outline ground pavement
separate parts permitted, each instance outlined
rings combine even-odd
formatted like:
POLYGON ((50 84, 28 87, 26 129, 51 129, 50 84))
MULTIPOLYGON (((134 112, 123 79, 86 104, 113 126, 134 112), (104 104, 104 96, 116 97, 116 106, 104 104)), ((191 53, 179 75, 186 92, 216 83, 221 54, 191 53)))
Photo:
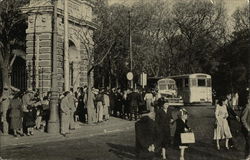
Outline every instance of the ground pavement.
POLYGON ((114 132, 118 132, 129 129, 132 127, 134 127, 134 123, 130 121, 123 120, 118 118, 111 117, 109 120, 101 123, 90 125, 85 124, 81 123, 77 123, 78 125, 76 126, 78 126, 76 130, 71 130, 69 135, 68 133, 66 138, 65 137, 58 133, 54 134, 49 134, 45 132, 34 130, 34 135, 32 136, 26 136, 22 137, 18 136, 17 138, 10 135, 6 136, 0 135, 0 148, 21 145, 33 144, 60 141, 76 139, 81 138, 86 138, 99 135, 105 134, 109 134, 114 132))
MULTIPOLYGON (((27 139, 25 144, 16 143, 16 145, 6 145, 1 148, 1 157, 8 160, 135 160, 135 141, 134 122, 114 118, 109 122, 108 126, 113 126, 113 129, 102 124, 95 126, 84 126, 72 133, 68 139, 59 135, 49 138, 48 134, 43 133, 44 140, 43 142, 39 141, 34 138, 33 139, 36 143, 30 142, 29 137, 23 137, 27 139), (30 144, 26 144, 29 140, 30 144)), ((232 125, 237 131, 234 138, 237 149, 226 150, 224 146, 224 142, 221 143, 221 150, 217 152, 215 143, 213 140, 213 130, 215 118, 214 117, 214 107, 208 106, 197 106, 193 107, 186 107, 190 115, 188 123, 195 133, 196 143, 190 145, 185 154, 185 160, 240 160, 244 158, 244 139, 240 131, 240 126, 237 122, 232 125)), ((168 160, 178 160, 179 150, 172 148, 167 149, 168 160)), ((8 137, 12 140, 9 143, 20 141, 21 138, 16 139, 12 137, 8 137)))

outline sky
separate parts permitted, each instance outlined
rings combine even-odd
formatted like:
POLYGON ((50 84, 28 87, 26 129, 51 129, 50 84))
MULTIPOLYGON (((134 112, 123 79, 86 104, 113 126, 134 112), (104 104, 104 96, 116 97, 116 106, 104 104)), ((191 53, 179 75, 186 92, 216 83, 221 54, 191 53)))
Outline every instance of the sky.
MULTIPOLYGON (((216 4, 216 1, 223 1, 225 2, 225 6, 227 13, 228 17, 228 21, 227 25, 230 33, 231 32, 233 31, 233 20, 232 15, 237 8, 242 7, 248 4, 250 0, 209 0, 212 2, 215 4, 216 4)), ((139 1, 137 0, 108 0, 110 6, 111 5, 117 3, 121 3, 127 5, 134 4, 132 3, 139 1)), ((152 1, 154 0, 150 0, 152 1)))
MULTIPOLYGON (((228 14, 228 15, 232 15, 235 10, 239 7, 246 5, 248 0, 224 0, 225 2, 225 6, 227 10, 228 14)), ((109 0, 109 4, 111 5, 115 3, 122 3, 128 5, 137 1, 139 0, 109 0)), ((210 0, 213 1, 222 1, 220 0, 210 0)))

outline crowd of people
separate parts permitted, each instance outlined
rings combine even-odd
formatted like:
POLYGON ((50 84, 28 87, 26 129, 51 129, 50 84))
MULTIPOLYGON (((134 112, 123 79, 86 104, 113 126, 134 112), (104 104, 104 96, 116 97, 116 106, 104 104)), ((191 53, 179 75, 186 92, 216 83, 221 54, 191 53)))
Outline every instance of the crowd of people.
MULTIPOLYGON (((61 134, 65 136, 69 133, 69 130, 73 130, 78 127, 76 122, 89 123, 89 120, 96 124, 109 120, 110 116, 112 116, 129 120, 136 120, 141 116, 143 112, 153 110, 153 103, 157 96, 156 92, 152 90, 147 90, 147 91, 135 89, 128 89, 123 91, 119 88, 99 88, 101 89, 91 88, 91 92, 88 93, 88 89, 86 86, 80 87, 75 91, 71 90, 60 94, 58 104, 59 108, 60 126, 61 134), (88 108, 91 108, 88 113, 88 108), (89 96, 89 102, 87 103, 89 96)), ((49 105, 51 97, 51 92, 46 93, 44 96, 38 90, 34 92, 31 88, 24 92, 17 91, 12 91, 8 88, 4 88, 5 95, 1 96, 0 103, 3 135, 7 135, 10 133, 17 137, 18 135, 23 136, 25 135, 30 136, 34 134, 34 129, 42 131, 46 131, 49 118, 49 105)))
MULTIPOLYGON (((79 87, 76 92, 72 89, 59 95, 59 102, 58 100, 60 123, 60 132, 64 137, 72 130, 76 129, 78 122, 87 123, 91 120, 93 123, 98 124, 109 120, 110 116, 116 117, 132 121, 133 120, 137 121, 135 125, 136 135, 136 146, 138 158, 147 159, 153 156, 157 153, 160 153, 163 159, 166 159, 166 149, 172 146, 180 148, 180 160, 184 160, 184 152, 188 145, 181 142, 181 133, 192 132, 187 124, 188 112, 182 107, 170 107, 166 100, 155 90, 148 90, 128 89, 123 91, 119 88, 99 88, 101 89, 92 88, 88 93, 88 87, 79 87)), ((35 128, 40 131, 46 131, 49 119, 51 94, 49 91, 44 97, 38 91, 34 91, 30 89, 24 92, 17 91, 11 92, 9 88, 4 88, 4 92, 10 93, 2 95, 0 101, 2 129, 4 135, 11 133, 14 137, 21 136, 32 136, 35 128)), ((235 112, 237 105, 235 101, 235 95, 230 94, 225 97, 221 97, 216 101, 215 116, 214 138, 217 150, 220 150, 220 141, 225 140, 225 149, 234 148, 234 128, 231 128, 232 123, 235 121, 239 123, 242 122, 243 130, 246 140, 246 149, 247 155, 250 155, 249 149, 250 143, 249 139, 250 127, 250 104, 246 105, 241 118, 235 112)))

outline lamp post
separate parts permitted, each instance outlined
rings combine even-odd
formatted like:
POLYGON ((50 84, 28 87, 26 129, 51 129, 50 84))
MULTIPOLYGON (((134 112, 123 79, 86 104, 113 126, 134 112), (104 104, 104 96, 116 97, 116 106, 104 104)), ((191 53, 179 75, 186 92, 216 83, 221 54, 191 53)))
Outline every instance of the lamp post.
MULTIPOLYGON (((250 51, 248 48, 248 87, 250 90, 250 51)), ((248 10, 248 31, 250 35, 250 0, 247 0, 248 10)), ((250 92, 248 89, 248 102, 250 102, 250 92)))
POLYGON ((52 63, 52 77, 51 75, 52 81, 51 97, 50 106, 50 115, 48 125, 48 133, 58 133, 59 131, 59 126, 58 107, 58 99, 57 74, 57 0, 52 0, 53 2, 53 22, 52 20, 53 25, 52 30, 53 38, 53 42, 52 47, 53 45, 52 63))
MULTIPOLYGON (((131 11, 129 11, 129 49, 130 57, 129 55, 130 59, 130 72, 132 72, 133 68, 133 64, 132 57, 133 59, 132 50, 132 38, 131 23, 131 11)), ((133 87, 133 77, 130 82, 132 83, 130 85, 132 89, 133 87)))

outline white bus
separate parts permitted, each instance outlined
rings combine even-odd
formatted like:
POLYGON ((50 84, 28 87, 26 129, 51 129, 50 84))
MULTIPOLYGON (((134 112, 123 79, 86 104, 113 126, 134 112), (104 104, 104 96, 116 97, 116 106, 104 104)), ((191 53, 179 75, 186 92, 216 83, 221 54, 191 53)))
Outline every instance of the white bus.
POLYGON ((197 103, 202 104, 212 104, 212 97, 211 76, 207 74, 201 73, 196 73, 194 74, 189 74, 174 76, 170 76, 170 78, 172 78, 176 81, 177 89, 178 96, 181 96, 185 104, 193 104, 197 103))

